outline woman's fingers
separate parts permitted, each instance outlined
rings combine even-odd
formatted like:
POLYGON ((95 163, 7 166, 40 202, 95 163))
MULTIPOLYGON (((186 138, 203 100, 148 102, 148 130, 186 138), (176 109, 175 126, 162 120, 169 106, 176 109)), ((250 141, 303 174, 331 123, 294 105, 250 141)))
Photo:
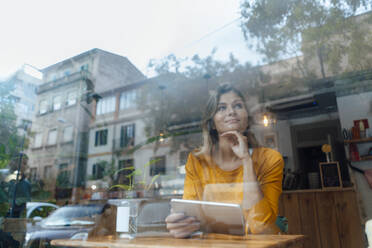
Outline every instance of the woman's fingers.
POLYGON ((186 217, 186 218, 176 222, 167 222, 167 229, 176 229, 183 228, 187 226, 196 222, 197 222, 195 218, 193 217, 186 217))
POLYGON ((240 142, 244 142, 248 139, 239 132, 237 131, 226 131, 228 132, 224 132, 224 133, 220 135, 223 136, 231 136, 235 138, 240 142))
POLYGON ((242 159, 246 157, 249 157, 249 155, 247 143, 247 138, 237 131, 228 131, 222 134, 221 133, 221 137, 226 137, 230 138, 231 136, 231 141, 232 149, 237 156, 242 159))
POLYGON ((181 220, 186 218, 187 216, 186 217, 184 213, 172 213, 166 217, 165 222, 168 222, 166 223, 171 222, 169 223, 173 222, 177 222, 181 220))
POLYGON ((170 230, 170 233, 176 238, 185 238, 191 236, 191 234, 199 230, 200 228, 200 224, 199 222, 195 222, 191 224, 182 228, 174 229, 170 230))
POLYGON ((196 219, 195 217, 188 217, 186 216, 182 213, 171 213, 166 219, 166 226, 169 231, 172 235, 173 236, 177 238, 183 238, 188 237, 194 232, 200 229, 200 224, 196 219))

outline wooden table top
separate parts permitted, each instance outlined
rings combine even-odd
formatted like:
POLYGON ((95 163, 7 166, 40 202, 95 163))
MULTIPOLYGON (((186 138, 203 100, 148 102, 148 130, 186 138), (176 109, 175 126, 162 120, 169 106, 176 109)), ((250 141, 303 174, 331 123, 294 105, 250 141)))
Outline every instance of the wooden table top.
POLYGON ((237 236, 218 234, 211 234, 207 235, 204 235, 187 239, 177 239, 170 237, 139 237, 132 239, 117 239, 110 237, 95 239, 91 239, 86 241, 74 240, 53 240, 52 245, 60 246, 94 248, 111 248, 156 247, 173 247, 184 248, 197 247, 226 247, 233 248, 237 247, 264 248, 298 248, 303 247, 303 243, 306 238, 302 235, 255 235, 237 236))

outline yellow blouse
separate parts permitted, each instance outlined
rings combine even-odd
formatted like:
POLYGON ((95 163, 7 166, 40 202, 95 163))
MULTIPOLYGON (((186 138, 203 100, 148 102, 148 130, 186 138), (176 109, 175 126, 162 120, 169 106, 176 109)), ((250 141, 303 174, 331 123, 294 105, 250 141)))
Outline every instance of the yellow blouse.
MULTIPOLYGON (((278 205, 279 197, 282 191, 282 182, 284 162, 280 153, 274 150, 267 148, 255 148, 252 154, 252 162, 264 197, 255 205, 244 213, 246 221, 246 233, 252 233, 256 234, 260 233, 275 234, 279 233, 279 229, 275 224, 278 212, 278 205)), ((243 198, 243 165, 231 171, 225 171, 212 161, 207 159, 204 155, 197 156, 190 152, 186 165, 186 173, 183 199, 212 201, 242 204, 243 198)))

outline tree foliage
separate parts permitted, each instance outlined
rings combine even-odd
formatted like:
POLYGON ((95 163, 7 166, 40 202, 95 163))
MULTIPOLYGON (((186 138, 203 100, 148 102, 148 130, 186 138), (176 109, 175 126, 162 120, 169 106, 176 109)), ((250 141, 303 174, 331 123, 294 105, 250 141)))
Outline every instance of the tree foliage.
POLYGON ((5 168, 9 163, 11 159, 14 154, 20 151, 20 146, 21 138, 17 132, 16 120, 16 116, 14 112, 14 104, 15 100, 10 93, 13 89, 13 84, 9 81, 4 82, 0 82, 0 138, 1 136, 0 145, 0 168, 5 168))
POLYGON ((369 0, 244 0, 241 5, 241 12, 242 20, 241 27, 247 42, 251 42, 251 38, 256 38, 256 44, 249 44, 264 56, 266 62, 273 62, 285 57, 304 55, 302 75, 307 76, 311 71, 311 60, 316 58, 317 62, 315 66, 319 66, 322 77, 326 77, 328 71, 334 74, 347 70, 360 70, 370 68, 372 64, 371 56, 365 56, 372 51, 370 30, 371 14, 355 16, 359 13, 370 9, 372 5, 369 0), (347 66, 342 64, 348 57, 347 66))

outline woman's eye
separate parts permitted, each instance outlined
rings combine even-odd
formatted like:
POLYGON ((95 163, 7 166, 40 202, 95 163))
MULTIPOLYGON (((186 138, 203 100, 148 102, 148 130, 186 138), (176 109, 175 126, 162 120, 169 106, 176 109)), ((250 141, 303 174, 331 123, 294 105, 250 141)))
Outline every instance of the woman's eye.
POLYGON ((243 107, 244 106, 240 103, 236 104, 234 107, 237 109, 242 109, 243 107))
POLYGON ((217 111, 224 111, 226 108, 226 106, 218 106, 217 111))

